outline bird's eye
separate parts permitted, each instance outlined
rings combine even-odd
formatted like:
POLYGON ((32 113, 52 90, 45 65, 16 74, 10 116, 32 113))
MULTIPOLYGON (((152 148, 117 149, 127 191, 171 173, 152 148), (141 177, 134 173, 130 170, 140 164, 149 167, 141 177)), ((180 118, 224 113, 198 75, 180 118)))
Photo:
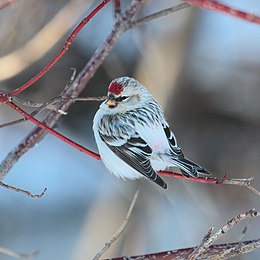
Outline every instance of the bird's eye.
POLYGON ((115 99, 117 102, 120 102, 128 98, 127 96, 121 96, 115 99))

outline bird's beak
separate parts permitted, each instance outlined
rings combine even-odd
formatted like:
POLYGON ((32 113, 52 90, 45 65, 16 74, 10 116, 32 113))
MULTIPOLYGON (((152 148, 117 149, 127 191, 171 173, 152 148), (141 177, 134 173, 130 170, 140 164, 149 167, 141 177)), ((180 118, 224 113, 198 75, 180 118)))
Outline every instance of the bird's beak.
POLYGON ((114 95, 109 94, 107 98, 107 101, 105 103, 111 108, 113 108, 117 106, 117 102, 114 95))
POLYGON ((108 99, 106 102, 107 105, 113 107, 115 107, 117 105, 116 101, 112 99, 108 99))

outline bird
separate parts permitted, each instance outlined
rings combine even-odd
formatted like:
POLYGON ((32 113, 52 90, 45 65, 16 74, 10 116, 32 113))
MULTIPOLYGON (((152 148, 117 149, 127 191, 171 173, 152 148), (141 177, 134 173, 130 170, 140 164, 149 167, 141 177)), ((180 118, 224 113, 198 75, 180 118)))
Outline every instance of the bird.
POLYGON ((165 170, 176 166, 186 178, 202 175, 211 175, 206 169, 186 158, 179 145, 174 134, 170 129, 169 125, 165 118, 162 108, 145 86, 135 79, 127 76, 123 76, 115 79, 109 84, 106 100, 100 106, 93 119, 93 131, 99 153, 106 168, 114 175, 122 179, 137 179, 144 177, 152 181, 167 190, 167 183, 156 173, 161 170, 165 170))

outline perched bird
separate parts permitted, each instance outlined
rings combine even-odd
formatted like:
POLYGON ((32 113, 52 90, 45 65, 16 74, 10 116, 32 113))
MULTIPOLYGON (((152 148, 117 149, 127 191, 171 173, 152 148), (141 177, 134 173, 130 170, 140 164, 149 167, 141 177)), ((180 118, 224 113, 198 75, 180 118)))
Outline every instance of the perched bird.
POLYGON ((102 103, 93 120, 93 130, 100 155, 105 166, 116 176, 125 179, 136 179, 144 176, 166 189, 167 185, 156 172, 174 166, 179 168, 183 175, 187 177, 191 176, 196 177, 200 174, 209 175, 210 173, 204 168, 185 158, 184 154, 179 146, 175 137, 164 117, 162 109, 158 103, 143 85, 133 78, 127 77, 121 77, 112 81, 108 88, 107 99, 102 103))

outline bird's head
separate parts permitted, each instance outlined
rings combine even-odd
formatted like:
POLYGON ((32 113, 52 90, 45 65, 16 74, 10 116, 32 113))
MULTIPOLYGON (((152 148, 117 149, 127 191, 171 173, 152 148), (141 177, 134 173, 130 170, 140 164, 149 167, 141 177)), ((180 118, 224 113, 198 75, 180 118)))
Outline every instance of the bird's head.
POLYGON ((148 91, 143 85, 133 78, 127 77, 121 77, 116 79, 111 82, 108 88, 108 92, 106 101, 104 103, 109 110, 116 112, 122 112, 136 108, 145 105, 145 102, 153 97, 151 95, 148 91))

